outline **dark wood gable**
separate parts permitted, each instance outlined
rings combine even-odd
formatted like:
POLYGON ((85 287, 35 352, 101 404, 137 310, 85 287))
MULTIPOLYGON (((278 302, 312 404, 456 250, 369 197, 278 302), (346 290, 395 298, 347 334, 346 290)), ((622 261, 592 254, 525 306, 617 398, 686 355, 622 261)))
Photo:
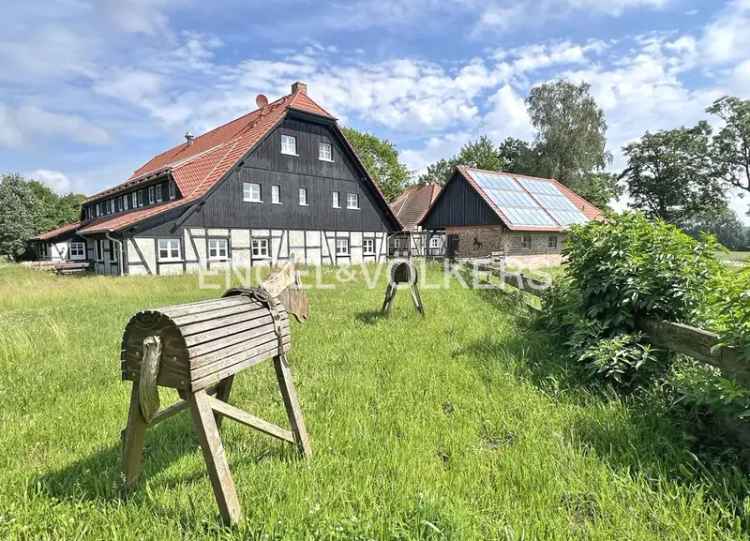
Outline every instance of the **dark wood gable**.
POLYGON ((387 205, 366 178, 339 132, 332 123, 298 113, 290 113, 279 126, 272 130, 207 198, 204 204, 185 221, 186 226, 356 231, 395 231, 400 229, 387 212, 387 205), (243 201, 243 183, 260 183, 262 204, 243 201), (281 153, 281 135, 296 137, 297 157, 281 153), (319 160, 319 143, 331 144, 333 161, 319 160), (347 209, 347 196, 351 192, 359 196, 359 210, 347 209), (308 206, 299 205, 299 188, 307 189, 308 206), (279 186, 280 204, 272 203, 272 186, 279 186), (332 208, 333 191, 338 191, 340 208, 332 208))
POLYGON ((439 229, 452 226, 501 225, 502 221, 484 199, 464 177, 460 172, 456 171, 441 192, 423 220, 421 225, 425 229, 439 229))

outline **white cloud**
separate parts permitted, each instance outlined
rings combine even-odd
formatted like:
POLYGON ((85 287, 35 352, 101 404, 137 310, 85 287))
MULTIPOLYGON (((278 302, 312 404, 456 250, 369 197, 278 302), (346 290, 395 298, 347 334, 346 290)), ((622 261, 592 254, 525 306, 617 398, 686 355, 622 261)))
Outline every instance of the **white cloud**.
POLYGON ((44 169, 38 169, 28 173, 25 177, 38 180, 59 194, 66 194, 72 191, 73 182, 63 172, 44 169))
POLYGON ((734 0, 723 10, 717 18, 708 25, 703 34, 701 41, 701 49, 707 60, 712 63, 725 63, 746 58, 750 45, 750 0, 734 0))
POLYGON ((0 103, 0 146, 12 148, 17 148, 23 145, 37 145, 40 140, 48 141, 57 139, 59 142, 66 143, 71 141, 88 144, 103 145, 111 142, 111 138, 108 132, 102 128, 77 115, 51 112, 36 106, 23 106, 16 109, 0 103))

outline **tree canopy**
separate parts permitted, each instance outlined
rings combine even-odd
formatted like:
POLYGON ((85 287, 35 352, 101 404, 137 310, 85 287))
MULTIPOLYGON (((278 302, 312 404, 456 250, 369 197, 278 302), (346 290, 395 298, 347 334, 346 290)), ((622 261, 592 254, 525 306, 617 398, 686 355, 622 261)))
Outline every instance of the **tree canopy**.
POLYGON ((449 180, 456 165, 465 165, 487 170, 495 171, 504 169, 506 164, 504 160, 500 155, 489 137, 483 135, 478 139, 465 144, 455 156, 447 159, 442 159, 428 167, 426 173, 420 177, 420 182, 428 182, 432 181, 444 184, 449 180))
POLYGON ((395 147, 390 141, 379 138, 372 134, 345 127, 342 130, 369 174, 378 185, 389 202, 396 198, 406 187, 410 174, 409 169, 398 159, 398 152, 395 147))
POLYGON ((660 218, 667 222, 678 225, 684 224, 693 216, 725 208, 726 202, 721 180, 716 173, 716 168, 711 159, 711 129, 707 122, 702 121, 693 127, 659 131, 654 133, 647 132, 640 140, 622 148, 627 159, 627 167, 621 176, 626 182, 631 199, 630 207, 644 211, 649 217, 660 218))
POLYGON ((86 197, 77 193, 60 196, 38 181, 26 179, 18 174, 4 174, 0 182, 0 256, 6 256, 14 260, 20 258, 26 253, 29 239, 40 233, 79 219, 81 203, 86 197))
POLYGON ((711 106, 707 108, 707 112, 717 115, 724 121, 724 125, 713 137, 711 143, 712 157, 717 166, 718 173, 725 182, 744 191, 750 192, 750 100, 744 100, 734 97, 725 96, 715 101, 711 106))

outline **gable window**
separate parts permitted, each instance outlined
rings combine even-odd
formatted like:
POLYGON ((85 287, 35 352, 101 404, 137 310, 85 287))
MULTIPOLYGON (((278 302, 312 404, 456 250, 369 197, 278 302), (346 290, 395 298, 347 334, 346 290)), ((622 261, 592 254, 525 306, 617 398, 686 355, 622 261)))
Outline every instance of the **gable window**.
POLYGON ((70 251, 70 255, 71 259, 86 259, 86 244, 83 242, 71 242, 70 251))
POLYGON ((272 185, 271 189, 272 201, 273 204, 281 204, 280 195, 280 186, 278 185, 272 185))
POLYGON ((96 258, 98 262, 103 262, 104 258, 103 240, 101 239, 97 239, 96 242, 95 248, 96 254, 96 258))
POLYGON ((332 151, 332 146, 330 143, 321 142, 319 145, 319 160, 324 161, 333 162, 332 151))
POLYGON ((336 256, 345 256, 349 255, 349 238, 336 238, 336 256))
POLYGON ((366 238, 368 239, 363 239, 363 253, 366 254, 374 254, 375 252, 375 244, 374 239, 370 238, 366 238))
POLYGON ((268 239, 252 239, 252 257, 268 257, 269 255, 268 239))
POLYGON ((552 235, 548 237, 548 248, 555 249, 558 247, 558 237, 553 235, 552 235))
POLYGON ((441 241, 440 237, 432 237, 430 238, 429 247, 431 249, 439 249, 441 246, 441 241))
POLYGON ((308 205, 307 198, 307 189, 305 188, 299 188, 299 205, 303 206, 307 206, 308 205))
POLYGON ((152 204, 154 202, 155 196, 155 187, 153 186, 149 186, 148 189, 148 204, 152 204))
POLYGON ((243 183, 243 200, 247 202, 262 202, 261 195, 261 185, 257 183, 243 183))
POLYGON ((335 191, 333 192, 332 193, 332 207, 335 208, 340 208, 340 196, 339 192, 335 191))
POLYGON ((281 150, 282 154, 297 156, 296 141, 296 137, 282 134, 281 137, 281 150))
POLYGON ((159 259, 164 261, 175 260, 180 260, 180 244, 179 239, 158 239, 159 259))
POLYGON ((525 249, 531 249, 532 239, 530 235, 523 235, 521 239, 521 247, 525 249))
POLYGON ((168 185, 168 196, 170 200, 174 200, 176 197, 176 187, 174 182, 169 182, 168 185))
POLYGON ((347 196, 347 208, 350 209, 359 209, 359 201, 358 194, 354 193, 348 193, 347 196))
POLYGON ((209 259, 226 259, 228 252, 228 244, 227 239, 209 239, 208 244, 208 251, 209 259))

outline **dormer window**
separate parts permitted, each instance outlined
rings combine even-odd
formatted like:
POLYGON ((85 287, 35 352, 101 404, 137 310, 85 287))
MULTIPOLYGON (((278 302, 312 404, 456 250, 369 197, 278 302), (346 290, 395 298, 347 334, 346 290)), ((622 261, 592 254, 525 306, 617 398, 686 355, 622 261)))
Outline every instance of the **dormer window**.
POLYGON ((164 184, 160 184, 156 186, 155 185, 156 200, 157 204, 163 201, 164 184))
POLYGON ((174 183, 175 182, 169 182, 168 185, 168 196, 170 200, 172 200, 176 199, 176 187, 174 183))
POLYGON ((282 134, 281 137, 281 152, 286 155, 297 156, 296 141, 296 137, 282 134))
POLYGON ((135 192, 132 192, 131 197, 132 208, 134 209, 138 207, 138 198, 137 191, 133 191, 135 192))
POLYGON ((155 197, 155 187, 153 186, 149 186, 148 189, 148 204, 150 204, 154 203, 155 197))

